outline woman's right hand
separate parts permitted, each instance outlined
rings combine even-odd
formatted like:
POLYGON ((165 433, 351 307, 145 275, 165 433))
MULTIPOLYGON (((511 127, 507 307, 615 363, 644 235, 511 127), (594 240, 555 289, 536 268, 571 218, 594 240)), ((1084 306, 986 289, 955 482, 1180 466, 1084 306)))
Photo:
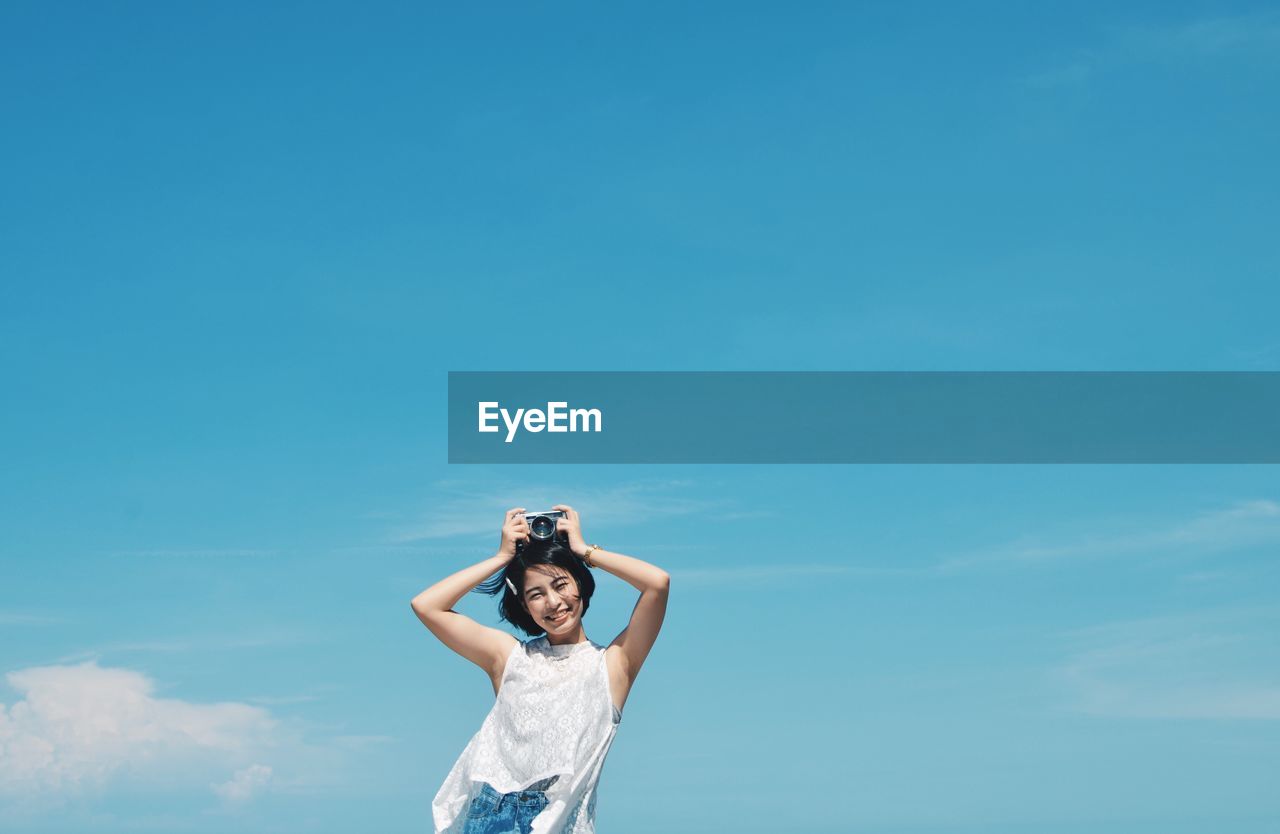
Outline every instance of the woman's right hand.
POLYGON ((518 542, 525 542, 529 540, 530 533, 527 521, 524 516, 525 508, 513 508, 507 512, 502 529, 499 554, 510 560, 515 556, 518 542))

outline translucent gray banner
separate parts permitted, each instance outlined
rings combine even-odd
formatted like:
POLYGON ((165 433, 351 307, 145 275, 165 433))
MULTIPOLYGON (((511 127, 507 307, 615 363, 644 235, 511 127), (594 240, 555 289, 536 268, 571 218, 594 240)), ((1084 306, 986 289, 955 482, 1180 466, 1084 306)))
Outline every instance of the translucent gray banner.
POLYGON ((448 380, 449 463, 1280 463, 1280 372, 450 372, 448 380))

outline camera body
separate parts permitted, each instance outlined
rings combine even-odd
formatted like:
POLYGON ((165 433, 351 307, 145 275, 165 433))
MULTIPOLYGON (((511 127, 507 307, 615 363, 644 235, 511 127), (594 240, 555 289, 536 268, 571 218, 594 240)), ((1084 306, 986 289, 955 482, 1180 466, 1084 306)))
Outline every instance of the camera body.
MULTIPOLYGON (((531 541, 549 541, 554 539, 562 543, 567 543, 567 537, 557 533, 557 523, 559 519, 565 517, 565 512, 557 510, 547 510, 549 511, 529 512, 524 513, 524 517, 529 527, 531 541)), ((517 541, 517 550, 521 549, 525 543, 517 541)))

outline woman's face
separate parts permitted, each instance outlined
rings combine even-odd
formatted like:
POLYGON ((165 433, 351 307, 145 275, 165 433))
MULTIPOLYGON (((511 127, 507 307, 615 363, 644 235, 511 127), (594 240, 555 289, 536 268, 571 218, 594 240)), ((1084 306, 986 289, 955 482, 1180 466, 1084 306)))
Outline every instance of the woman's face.
POLYGON ((527 569, 524 580, 524 602, 529 613, 538 625, 549 634, 564 634, 572 631, 577 627, 582 613, 578 587, 572 576, 564 569, 554 565, 540 565, 527 569))

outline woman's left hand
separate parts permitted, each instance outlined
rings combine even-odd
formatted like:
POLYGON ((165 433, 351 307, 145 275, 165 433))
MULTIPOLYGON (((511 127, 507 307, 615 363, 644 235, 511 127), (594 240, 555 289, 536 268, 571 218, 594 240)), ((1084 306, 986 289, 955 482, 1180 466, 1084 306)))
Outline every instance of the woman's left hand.
POLYGON ((568 545, 574 554, 581 557, 587 552, 587 546, 582 534, 579 514, 569 506, 561 504, 552 508, 564 512, 565 516, 557 521, 557 531, 565 535, 568 541, 568 545))

